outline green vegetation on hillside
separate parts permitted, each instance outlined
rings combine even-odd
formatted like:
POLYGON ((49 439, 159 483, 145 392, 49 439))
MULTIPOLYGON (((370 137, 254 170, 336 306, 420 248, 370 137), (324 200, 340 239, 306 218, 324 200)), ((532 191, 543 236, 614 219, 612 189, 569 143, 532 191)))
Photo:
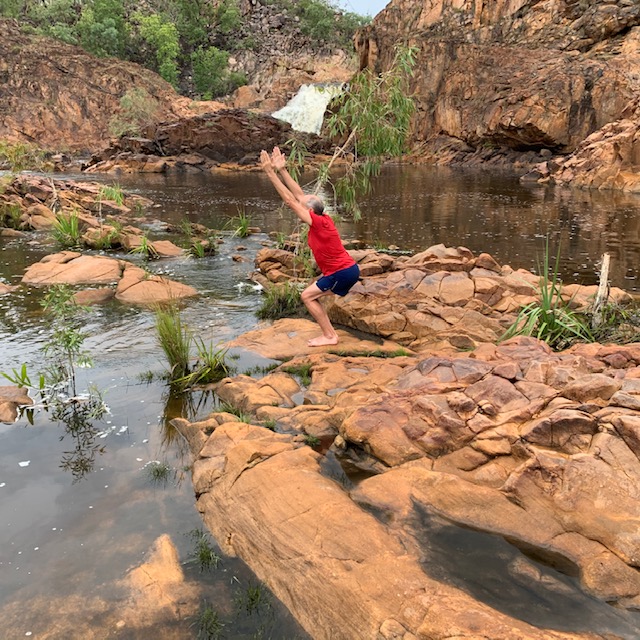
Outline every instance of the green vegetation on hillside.
MULTIPOLYGON (((129 0, 0 0, 0 16, 17 19, 26 31, 54 37, 70 44, 79 45, 89 52, 100 57, 113 56, 138 63, 158 73, 180 91, 208 99, 227 94, 247 81, 243 75, 229 71, 229 55, 242 50, 253 50, 259 47, 249 16, 243 16, 237 0, 150 0, 142 4, 129 0)), ((354 31, 369 19, 351 13, 342 13, 328 0, 262 0, 263 5, 272 7, 283 19, 283 31, 295 24, 309 39, 310 45, 350 47, 354 31)), ((269 47, 272 43, 264 42, 262 47, 269 47)))

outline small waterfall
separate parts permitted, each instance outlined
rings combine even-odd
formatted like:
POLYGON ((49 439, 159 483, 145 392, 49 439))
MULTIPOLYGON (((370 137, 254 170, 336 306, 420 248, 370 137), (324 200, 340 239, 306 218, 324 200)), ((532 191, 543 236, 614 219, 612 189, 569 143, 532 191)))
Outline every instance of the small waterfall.
POLYGON ((273 113, 273 117, 289 123, 295 131, 319 134, 321 129, 326 108, 330 100, 344 91, 345 85, 341 84, 308 84, 302 85, 295 96, 281 109, 273 113))

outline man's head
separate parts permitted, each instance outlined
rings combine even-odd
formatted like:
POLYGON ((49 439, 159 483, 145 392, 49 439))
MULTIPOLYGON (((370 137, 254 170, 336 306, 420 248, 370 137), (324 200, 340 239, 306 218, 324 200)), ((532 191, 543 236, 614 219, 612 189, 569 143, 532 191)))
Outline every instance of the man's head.
POLYGON ((305 197, 305 206, 312 210, 315 214, 319 215, 323 215, 324 211, 324 205, 321 199, 314 195, 310 195, 305 197))

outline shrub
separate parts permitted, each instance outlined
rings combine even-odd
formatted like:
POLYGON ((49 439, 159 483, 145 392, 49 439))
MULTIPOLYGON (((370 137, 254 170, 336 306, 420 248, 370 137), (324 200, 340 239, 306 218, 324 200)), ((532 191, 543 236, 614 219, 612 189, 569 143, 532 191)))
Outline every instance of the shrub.
POLYGON ((157 14, 147 16, 137 13, 134 17, 134 21, 138 23, 141 37, 154 50, 159 75, 176 88, 178 81, 178 73, 177 60, 180 50, 178 31, 175 25, 165 17, 157 14))
POLYGON ((238 87, 246 83, 245 75, 235 72, 229 72, 228 67, 229 53, 212 46, 213 47, 199 47, 191 56, 194 86, 204 99, 210 99, 230 93, 238 87))
POLYGON ((120 100, 120 113, 116 114, 109 122, 109 131, 111 135, 119 137, 123 135, 139 135, 144 127, 154 123, 158 109, 158 101, 154 98, 143 88, 133 88, 125 93, 120 100))
POLYGON ((43 150, 32 144, 21 142, 10 142, 6 140, 0 140, 0 169, 3 168, 13 172, 17 172, 25 170, 45 170, 50 169, 45 158, 46 154, 43 150))
POLYGON ((84 5, 80 18, 77 23, 76 28, 79 40, 83 47, 88 51, 100 57, 113 56, 122 56, 125 50, 127 37, 123 0, 92 0, 84 5))

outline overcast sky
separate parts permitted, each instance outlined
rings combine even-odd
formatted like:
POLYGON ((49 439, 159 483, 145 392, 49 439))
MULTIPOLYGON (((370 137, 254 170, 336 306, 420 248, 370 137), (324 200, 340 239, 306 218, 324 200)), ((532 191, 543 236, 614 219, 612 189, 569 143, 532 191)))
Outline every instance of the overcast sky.
POLYGON ((337 4, 341 6, 346 10, 363 15, 375 16, 379 12, 387 5, 390 0, 338 0, 337 4))

